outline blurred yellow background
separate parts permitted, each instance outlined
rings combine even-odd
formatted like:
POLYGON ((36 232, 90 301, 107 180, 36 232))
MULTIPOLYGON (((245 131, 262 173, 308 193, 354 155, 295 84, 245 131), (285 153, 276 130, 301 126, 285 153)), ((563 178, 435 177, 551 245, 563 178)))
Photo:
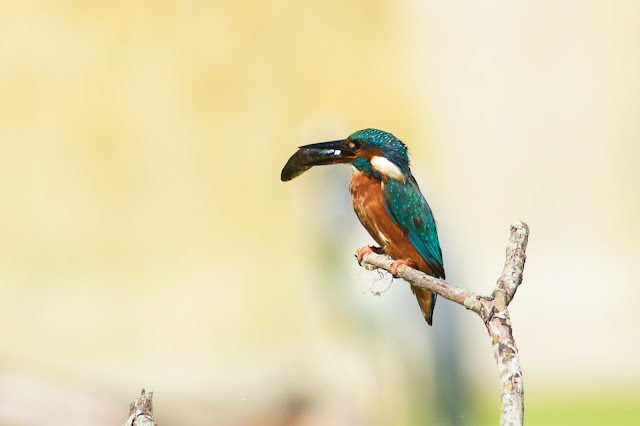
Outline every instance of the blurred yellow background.
POLYGON ((347 189, 348 167, 316 168, 290 183, 279 182, 280 169, 299 145, 343 138, 353 131, 371 126, 391 132, 409 145, 414 173, 437 218, 448 282, 489 294, 502 269, 510 222, 521 218, 531 226, 525 280, 510 309, 523 364, 526 420, 529 425, 633 424, 640 415, 639 263, 640 209, 640 3, 632 1, 494 2, 379 1, 325 2, 21 1, 0 5, 0 425, 111 425, 125 422, 129 403, 144 388, 155 391, 155 417, 161 425, 341 425, 496 424, 499 414, 498 373, 482 323, 463 309, 440 298, 431 329, 426 325, 406 283, 396 282, 379 298, 366 291, 386 288, 390 278, 362 272, 352 257, 355 249, 373 242, 352 213, 347 189))

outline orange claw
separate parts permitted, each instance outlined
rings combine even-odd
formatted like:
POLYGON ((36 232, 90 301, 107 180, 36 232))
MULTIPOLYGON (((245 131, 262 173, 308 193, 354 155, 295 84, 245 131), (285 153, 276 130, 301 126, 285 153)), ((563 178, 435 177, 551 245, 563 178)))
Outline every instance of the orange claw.
POLYGON ((367 246, 356 250, 356 256, 359 264, 361 264, 363 258, 365 254, 370 253, 378 253, 378 249, 370 246, 367 246))
POLYGON ((406 265, 410 267, 414 268, 417 266, 416 262, 410 259, 399 259, 401 260, 396 260, 392 265, 391 270, 391 274, 395 276, 397 275, 397 272, 400 265, 406 265))

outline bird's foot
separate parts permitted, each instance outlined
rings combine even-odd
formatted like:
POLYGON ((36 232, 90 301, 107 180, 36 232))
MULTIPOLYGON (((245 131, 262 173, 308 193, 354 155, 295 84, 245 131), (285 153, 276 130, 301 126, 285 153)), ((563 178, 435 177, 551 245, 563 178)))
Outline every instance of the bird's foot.
POLYGON ((397 260, 392 264, 391 271, 392 276, 396 276, 398 271, 399 266, 404 265, 414 268, 418 265, 417 264, 416 262, 410 259, 399 259, 401 260, 397 260))
POLYGON ((366 246, 359 249, 357 249, 355 255, 359 264, 361 265, 362 260, 365 254, 370 253, 374 253, 381 254, 382 252, 381 248, 377 247, 370 246, 366 246))

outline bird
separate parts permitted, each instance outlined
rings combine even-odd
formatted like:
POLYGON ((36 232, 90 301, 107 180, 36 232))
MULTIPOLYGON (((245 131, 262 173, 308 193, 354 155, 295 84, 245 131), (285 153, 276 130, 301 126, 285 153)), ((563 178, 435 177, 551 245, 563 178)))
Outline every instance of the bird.
MULTIPOLYGON (((408 265, 436 278, 445 279, 443 260, 434 216, 412 173, 406 145, 392 134, 378 129, 369 128, 354 132, 345 139, 302 146, 290 158, 281 172, 281 181, 290 181, 316 165, 351 164, 353 171, 349 183, 349 190, 354 210, 360 222, 380 247, 364 247, 357 251, 358 262, 368 252, 373 251, 389 255, 394 261, 391 273, 395 276, 400 265, 408 265)), ((428 290, 411 285, 424 318, 428 324, 432 325, 436 294, 428 290)))

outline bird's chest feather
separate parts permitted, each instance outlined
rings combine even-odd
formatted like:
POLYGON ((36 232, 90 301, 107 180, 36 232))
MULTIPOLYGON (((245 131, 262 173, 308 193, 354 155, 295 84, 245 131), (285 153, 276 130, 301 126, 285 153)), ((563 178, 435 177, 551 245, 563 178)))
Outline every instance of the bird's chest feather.
POLYGON ((387 254, 394 258, 411 258, 417 261, 422 260, 418 253, 409 242, 401 230, 389 217, 384 206, 381 180, 370 177, 356 170, 351 177, 349 188, 354 209, 361 223, 373 238, 387 254))

